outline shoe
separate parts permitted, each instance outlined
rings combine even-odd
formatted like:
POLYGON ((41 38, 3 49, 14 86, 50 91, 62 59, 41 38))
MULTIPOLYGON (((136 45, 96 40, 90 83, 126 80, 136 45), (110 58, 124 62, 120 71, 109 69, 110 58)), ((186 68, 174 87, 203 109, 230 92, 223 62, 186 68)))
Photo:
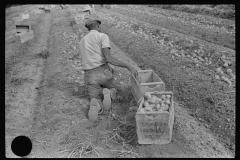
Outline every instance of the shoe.
POLYGON ((113 88, 110 89, 111 95, 110 93, 111 97, 111 100, 115 100, 117 96, 116 97, 117 92, 117 89, 113 88))
POLYGON ((109 110, 111 105, 111 101, 114 99, 116 99, 116 94, 117 90, 114 88, 113 88, 109 90, 108 88, 104 88, 103 91, 103 95, 104 97, 103 102, 103 106, 104 110, 109 110))
POLYGON ((101 109, 102 109, 97 99, 96 98, 92 98, 94 99, 91 99, 89 112, 88 111, 88 116, 90 121, 94 121, 93 122, 98 120, 98 116, 99 110, 101 113, 101 109))
POLYGON ((111 105, 111 93, 109 89, 105 88, 103 90, 103 95, 104 97, 103 102, 103 106, 104 110, 109 110, 109 109, 111 105))

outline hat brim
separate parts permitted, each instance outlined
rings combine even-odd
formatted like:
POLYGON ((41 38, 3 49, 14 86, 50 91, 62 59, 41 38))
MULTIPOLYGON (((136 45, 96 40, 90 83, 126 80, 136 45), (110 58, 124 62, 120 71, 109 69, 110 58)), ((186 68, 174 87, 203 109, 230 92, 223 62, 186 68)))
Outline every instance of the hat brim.
POLYGON ((99 20, 95 20, 100 24, 101 24, 101 21, 99 20))
POLYGON ((86 28, 89 28, 87 27, 95 22, 99 22, 97 23, 101 24, 101 21, 99 20, 95 20, 90 23, 85 25, 86 28))

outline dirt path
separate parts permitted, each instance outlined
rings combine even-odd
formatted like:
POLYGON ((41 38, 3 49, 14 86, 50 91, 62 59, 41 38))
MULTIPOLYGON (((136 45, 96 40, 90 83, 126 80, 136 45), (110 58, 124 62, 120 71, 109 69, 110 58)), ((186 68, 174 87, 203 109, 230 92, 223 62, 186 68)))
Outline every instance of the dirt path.
MULTIPOLYGON (((119 136, 118 131, 119 126, 125 126, 129 124, 135 130, 135 114, 137 107, 129 88, 131 84, 129 80, 130 74, 127 70, 118 67, 114 67, 116 71, 116 81, 121 90, 119 94, 119 101, 115 101, 110 112, 101 114, 98 122, 94 123, 90 122, 87 117, 89 101, 83 81, 83 73, 79 59, 73 57, 79 50, 78 43, 82 35, 87 33, 82 24, 78 25, 74 24, 73 19, 74 14, 71 15, 71 6, 69 8, 65 10, 53 10, 50 14, 40 15, 36 20, 36 25, 34 28, 35 39, 19 46, 24 54, 16 57, 18 61, 14 63, 9 60, 9 70, 7 76, 10 77, 6 82, 6 97, 5 101, 6 107, 6 139, 7 157, 15 157, 9 149, 11 141, 16 135, 26 135, 30 137, 33 143, 33 148, 32 153, 27 157, 76 157, 141 157, 232 157, 222 145, 216 141, 214 137, 179 105, 175 102, 175 119, 172 142, 166 145, 138 145, 135 131, 132 134, 130 143, 126 143, 127 138, 119 136), (45 58, 41 55, 48 55, 45 58)), ((112 54, 116 57, 137 66, 129 57, 111 41, 112 54)), ((11 47, 14 49, 14 53, 18 48, 11 47)), ((5 54, 11 53, 10 51, 5 54)))
POLYGON ((42 70, 44 67, 44 61, 40 56, 39 58, 39 53, 45 52, 47 48, 47 41, 49 33, 51 18, 51 14, 42 15, 33 15, 31 19, 27 20, 28 22, 31 21, 32 28, 34 32, 35 38, 23 44, 19 42, 15 42, 12 44, 7 44, 12 47, 6 47, 6 61, 7 77, 6 74, 6 69, 5 72, 6 79, 5 96, 5 111, 6 115, 5 117, 6 139, 6 157, 15 157, 9 148, 12 140, 15 136, 21 135, 25 135, 30 136, 30 132, 34 118, 33 113, 35 106, 36 108, 35 100, 37 97, 37 93, 36 89, 39 85, 41 80, 42 70))

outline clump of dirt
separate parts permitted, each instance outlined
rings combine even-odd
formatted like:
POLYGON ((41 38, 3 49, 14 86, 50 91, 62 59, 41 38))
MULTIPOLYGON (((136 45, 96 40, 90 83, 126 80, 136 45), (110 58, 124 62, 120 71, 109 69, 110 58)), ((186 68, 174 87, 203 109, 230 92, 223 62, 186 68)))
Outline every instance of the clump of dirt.
POLYGON ((45 50, 41 52, 36 54, 36 57, 41 57, 39 58, 47 59, 49 56, 49 52, 46 50, 45 50))

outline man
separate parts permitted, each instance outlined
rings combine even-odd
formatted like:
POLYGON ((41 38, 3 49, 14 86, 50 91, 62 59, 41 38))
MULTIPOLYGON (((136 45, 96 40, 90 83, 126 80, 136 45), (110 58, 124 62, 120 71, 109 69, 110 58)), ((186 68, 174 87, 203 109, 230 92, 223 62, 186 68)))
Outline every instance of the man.
POLYGON ((109 37, 105 34, 100 32, 100 27, 101 21, 92 19, 88 19, 85 23, 85 27, 89 30, 89 33, 83 37, 80 41, 80 50, 82 65, 85 72, 84 77, 85 82, 88 87, 88 93, 90 97, 90 107, 88 115, 90 121, 96 121, 98 118, 98 114, 102 113, 103 109, 108 110, 111 105, 111 101, 115 96, 117 91, 113 82, 113 75, 112 68, 107 64, 109 63, 116 66, 127 68, 130 72, 136 76, 138 72, 136 69, 128 64, 121 61, 111 56, 110 51, 110 44, 109 37))

